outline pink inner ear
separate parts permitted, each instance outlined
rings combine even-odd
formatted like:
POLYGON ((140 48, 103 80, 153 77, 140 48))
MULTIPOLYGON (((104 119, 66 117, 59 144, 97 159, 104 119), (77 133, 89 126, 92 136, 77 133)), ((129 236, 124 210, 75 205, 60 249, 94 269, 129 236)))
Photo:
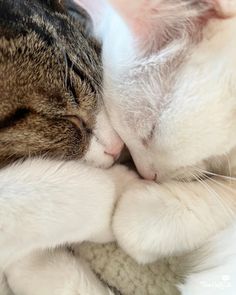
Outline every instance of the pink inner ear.
POLYGON ((157 0, 156 1, 150 0, 128 0, 130 1, 124 0, 108 0, 111 4, 118 12, 128 25, 133 33, 137 36, 141 37, 146 35, 147 31, 150 29, 150 25, 152 22, 152 18, 153 12, 157 13, 157 3, 161 2, 157 0))
POLYGON ((125 0, 109 0, 109 1, 113 6, 113 7, 117 9, 122 16, 126 18, 132 18, 136 15, 140 13, 140 8, 144 7, 149 4, 150 6, 150 1, 146 0, 133 0, 129 1, 125 0))

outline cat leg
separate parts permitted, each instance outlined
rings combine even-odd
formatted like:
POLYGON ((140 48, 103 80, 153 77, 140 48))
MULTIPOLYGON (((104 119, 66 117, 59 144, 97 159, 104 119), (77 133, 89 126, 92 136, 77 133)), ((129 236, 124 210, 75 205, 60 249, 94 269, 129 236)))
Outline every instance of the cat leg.
POLYGON ((230 183, 226 181, 207 180, 202 183, 196 181, 187 183, 181 182, 171 182, 159 185, 154 183, 139 180, 126 191, 119 201, 115 213, 113 224, 113 230, 120 246, 130 255, 139 262, 143 263, 152 262, 161 257, 178 254, 190 251, 204 244, 207 239, 232 222, 236 214, 236 182, 230 183))
POLYGON ((0 180, 0 222, 2 233, 0 237, 1 243, 0 262, 6 269, 9 282, 17 294, 28 294, 33 295, 31 287, 41 294, 52 294, 55 285, 59 282, 69 288, 65 294, 84 294, 100 294, 108 294, 108 292, 85 266, 77 259, 67 253, 52 253, 54 263, 47 263, 47 250, 45 250, 42 266, 38 270, 38 263, 33 264, 37 259, 33 252, 28 258, 26 254, 35 249, 52 247, 71 242, 87 240, 98 242, 105 242, 114 239, 110 227, 110 220, 116 200, 127 183, 138 176, 119 165, 106 171, 88 167, 78 162, 71 162, 63 163, 41 160, 34 160, 2 170, 0 180), (46 281, 49 273, 54 273, 53 279, 46 281), (13 262, 24 256, 19 263, 13 262), (34 275, 34 284, 30 281, 34 275), (93 293, 94 289, 99 290, 93 293), (48 271, 43 273, 43 269, 48 271), (81 274, 85 275, 84 279, 81 274))
POLYGON ((67 248, 61 248, 61 249, 38 251, 24 257, 7 268, 5 272, 8 280, 8 283, 16 295, 93 295, 112 295, 112 292, 102 285, 102 284, 89 268, 83 260, 74 256, 65 249, 67 248))
POLYGON ((107 242, 113 240, 113 234, 111 228, 111 218, 116 200, 120 193, 120 189, 118 186, 117 177, 122 174, 123 185, 134 177, 132 173, 123 167, 118 166, 108 170, 103 170, 89 167, 77 161, 63 163, 43 160, 29 160, 22 164, 18 164, 0 171, 0 228, 1 232, 0 239, 0 264, 3 268, 35 249, 49 248, 68 243, 87 241, 100 242, 107 242))

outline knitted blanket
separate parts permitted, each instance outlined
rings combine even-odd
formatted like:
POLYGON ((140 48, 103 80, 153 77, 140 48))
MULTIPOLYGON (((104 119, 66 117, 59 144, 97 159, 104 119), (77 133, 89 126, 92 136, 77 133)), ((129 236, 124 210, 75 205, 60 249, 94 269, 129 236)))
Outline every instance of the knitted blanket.
POLYGON ((112 289, 115 294, 126 295, 178 295, 180 294, 176 286, 182 282, 183 282, 185 276, 188 272, 188 264, 183 257, 178 257, 166 259, 149 265, 139 265, 129 257, 114 243, 104 245, 100 245, 89 243, 81 244, 77 250, 76 255, 79 255, 87 261, 92 269, 100 279, 112 289))

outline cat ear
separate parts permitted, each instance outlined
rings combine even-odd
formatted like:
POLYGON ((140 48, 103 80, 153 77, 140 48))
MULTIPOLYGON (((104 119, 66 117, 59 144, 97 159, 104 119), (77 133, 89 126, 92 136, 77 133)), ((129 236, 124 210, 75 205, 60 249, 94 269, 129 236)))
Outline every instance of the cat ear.
MULTIPOLYGON (((190 1, 176 0, 128 0, 107 0, 121 16, 126 23, 133 34, 141 43, 146 45, 156 40, 155 34, 158 30, 159 42, 161 42, 161 38, 168 32, 167 27, 177 27, 181 28, 181 24, 187 23, 186 20, 192 17, 197 17, 199 12, 194 7, 196 1, 188 0, 190 1)), ((199 0, 199 4, 207 4, 208 8, 215 10, 218 16, 224 18, 228 18, 236 15, 236 0, 199 0)))
POLYGON ((196 16, 196 12, 192 9, 186 9, 186 7, 190 6, 188 1, 178 0, 107 0, 113 7, 124 21, 135 40, 135 44, 136 48, 145 54, 162 46, 162 45, 169 36, 170 30, 174 31, 178 29, 181 32, 186 23, 186 20, 192 16, 196 16))
POLYGON ((183 9, 182 0, 127 0, 73 0, 78 4, 82 6, 90 15, 93 21, 95 32, 99 37, 99 26, 102 22, 104 13, 110 8, 111 8, 118 13, 122 20, 126 25, 128 29, 134 37, 137 42, 138 46, 143 48, 155 46, 153 43, 159 42, 165 32, 166 25, 170 26, 178 20, 178 24, 184 19, 189 16, 189 11, 186 17, 186 9, 183 9), (157 30, 159 36, 158 41, 155 37, 157 30))

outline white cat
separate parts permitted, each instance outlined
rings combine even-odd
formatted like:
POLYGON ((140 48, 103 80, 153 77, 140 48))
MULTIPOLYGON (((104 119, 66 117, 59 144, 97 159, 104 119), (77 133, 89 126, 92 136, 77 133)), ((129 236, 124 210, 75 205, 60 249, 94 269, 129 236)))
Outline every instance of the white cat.
MULTIPOLYGON (((145 179, 156 180, 158 184, 145 181, 134 184, 122 196, 114 217, 113 228, 119 243, 131 256, 141 263, 151 262, 162 256, 184 253, 202 246, 210 238, 235 222, 236 210, 236 120, 236 45, 235 37, 236 27, 236 1, 225 0, 177 1, 171 0, 91 1, 78 1, 91 15, 95 24, 95 35, 103 42, 104 86, 105 103, 114 127, 128 147, 140 173, 145 179)), ((218 268, 223 267, 226 276, 236 279, 235 260, 236 237, 227 232, 218 240, 224 239, 222 246, 212 248, 217 240, 213 240, 208 246, 212 250, 205 262, 206 267, 223 255, 221 251, 226 247, 225 255, 229 261, 221 261, 218 268)), ((207 288, 204 284, 196 286, 197 281, 194 277, 188 279, 184 294, 218 294, 214 288, 207 288)), ((218 269, 216 264, 214 270, 202 273, 206 281, 217 275, 218 269)), ((235 282, 219 294, 236 294, 235 282)), ((201 252, 197 258, 201 262, 201 252)))

